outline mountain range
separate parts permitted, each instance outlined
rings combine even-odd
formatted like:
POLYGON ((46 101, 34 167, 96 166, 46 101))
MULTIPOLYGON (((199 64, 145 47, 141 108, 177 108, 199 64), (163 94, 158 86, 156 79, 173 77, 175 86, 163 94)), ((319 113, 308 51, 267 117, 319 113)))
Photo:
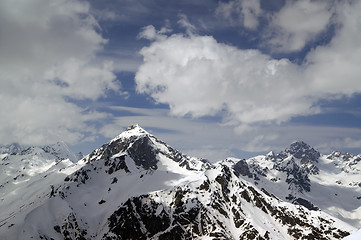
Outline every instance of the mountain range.
POLYGON ((72 153, 64 143, 41 147, 32 147, 25 149, 19 145, 8 146, 0 148, 0 239, 161 239, 343 239, 361 228, 361 155, 336 152, 324 156, 307 144, 301 141, 292 143, 288 148, 278 153, 273 152, 247 159, 228 158, 215 163, 199 158, 187 156, 163 142, 137 125, 133 125, 116 137, 84 157, 72 153))

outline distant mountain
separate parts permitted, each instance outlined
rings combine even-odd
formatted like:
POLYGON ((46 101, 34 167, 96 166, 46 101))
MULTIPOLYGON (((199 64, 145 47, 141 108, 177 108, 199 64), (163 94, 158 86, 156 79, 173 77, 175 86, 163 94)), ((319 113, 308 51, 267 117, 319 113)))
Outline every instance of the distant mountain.
POLYGON ((17 143, 12 143, 14 144, 6 145, 0 145, 0 155, 3 154, 8 154, 13 155, 19 153, 23 150, 25 149, 21 146, 21 145, 17 143))
MULTIPOLYGON (((340 239, 356 231, 354 227, 326 213, 305 197, 297 201, 303 194, 313 192, 313 177, 322 173, 324 157, 305 143, 295 143, 279 154, 272 153, 247 160, 227 159, 214 164, 202 159, 187 156, 176 150, 147 132, 138 125, 133 125, 118 136, 75 163, 63 158, 54 161, 63 166, 50 171, 32 175, 28 172, 29 179, 35 178, 32 183, 21 189, 22 193, 13 192, 13 196, 5 189, 15 199, 21 198, 22 205, 7 203, 7 213, 0 215, 0 239, 167 239, 340 239), (273 191, 273 183, 278 185, 283 189, 273 192, 261 187, 261 184, 273 191), (38 194, 30 201, 20 196, 29 195, 34 191, 38 194), (292 197, 282 201, 284 188, 292 197)), ((28 165, 35 161, 28 158, 53 152, 42 149, 30 152, 26 159, 17 163, 19 167, 23 164, 28 165)), ((7 163, 8 159, 3 159, 1 163, 7 163)), ((0 212, 5 210, 0 204, 0 212)), ((44 164, 49 160, 41 159, 44 164)), ((37 169, 43 169, 40 164, 37 169)))

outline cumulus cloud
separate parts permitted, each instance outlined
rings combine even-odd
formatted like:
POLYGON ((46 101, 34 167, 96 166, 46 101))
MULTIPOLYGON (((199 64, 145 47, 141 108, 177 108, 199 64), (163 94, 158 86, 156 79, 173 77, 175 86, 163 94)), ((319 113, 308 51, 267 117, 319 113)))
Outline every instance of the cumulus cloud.
POLYGON ((15 141, 25 144, 43 144, 62 139, 71 144, 84 138, 85 134, 95 130, 91 127, 91 122, 104 118, 105 114, 90 111, 75 104, 75 100, 94 100, 104 95, 106 90, 118 90, 120 86, 115 82, 116 78, 113 72, 112 62, 99 63, 96 59, 96 54, 108 42, 99 34, 100 28, 96 21, 89 13, 90 5, 83 1, 72 1, 60 0, 56 1, 34 0, 21 0, 17 1, 5 0, 0 3, 0 32, 1 37, 0 50, 0 142, 4 144, 15 141))
POLYGON ((168 37, 162 36, 161 40, 155 41, 148 47, 143 48, 140 53, 144 56, 144 62, 140 67, 136 75, 137 90, 142 93, 150 94, 157 102, 169 104, 172 113, 179 116, 190 115, 194 117, 199 117, 209 115, 214 115, 224 110, 228 113, 226 118, 237 123, 252 123, 260 121, 273 121, 282 122, 297 114, 309 114, 318 110, 312 107, 312 96, 305 95, 303 89, 305 80, 301 79, 299 69, 287 59, 276 60, 255 50, 241 50, 234 47, 219 43, 213 38, 209 36, 186 36, 178 34, 168 37))
POLYGON ((259 0, 233 0, 228 2, 220 2, 216 10, 216 15, 220 16, 228 20, 233 24, 237 25, 239 24, 249 29, 255 30, 259 24, 259 17, 262 13, 259 0))
POLYGON ((313 79, 313 83, 312 87, 320 94, 330 96, 337 98, 341 95, 351 96, 352 94, 361 92, 361 85, 360 83, 361 69, 358 64, 361 62, 361 18, 360 14, 361 8, 361 1, 356 1, 351 4, 344 2, 336 6, 336 16, 335 21, 338 27, 335 31, 335 35, 329 44, 324 46, 319 46, 309 53, 306 58, 307 62, 307 77, 313 79))
POLYGON ((150 40, 161 40, 159 39, 164 38, 164 35, 162 35, 162 29, 158 31, 156 30, 154 26, 150 25, 143 27, 142 31, 138 34, 138 38, 142 38, 150 40))
POLYGON ((330 6, 331 2, 323 1, 300 0, 298 1, 287 1, 284 7, 278 12, 271 17, 270 28, 273 36, 269 39, 268 44, 270 44, 274 51, 287 52, 301 51, 307 43, 315 39, 321 32, 325 31, 335 10, 330 6))
MULTIPOLYGON (((248 131, 254 131, 253 127, 266 124, 283 123, 296 116, 314 114, 323 111, 317 104, 320 99, 338 98, 361 92, 361 87, 359 83, 360 69, 357 65, 361 60, 361 30, 361 24, 360 17, 361 3, 357 2, 340 4, 337 8, 337 18, 339 28, 335 30, 335 35, 329 45, 317 47, 307 55, 306 60, 302 65, 295 64, 286 59, 273 59, 257 50, 244 50, 218 42, 213 37, 209 36, 175 34, 168 36, 154 32, 156 36, 149 46, 142 49, 140 53, 145 58, 136 75, 137 90, 141 93, 149 94, 156 102, 168 104, 173 115, 180 116, 190 116, 196 118, 209 115, 222 115, 224 123, 235 127, 242 134, 248 131)), ((273 139, 273 135, 262 138, 273 139)))

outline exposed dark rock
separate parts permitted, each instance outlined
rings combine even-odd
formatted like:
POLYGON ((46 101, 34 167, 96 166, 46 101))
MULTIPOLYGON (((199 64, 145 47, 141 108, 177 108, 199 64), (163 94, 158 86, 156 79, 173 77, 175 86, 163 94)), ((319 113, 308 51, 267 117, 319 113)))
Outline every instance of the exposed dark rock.
POLYGON ((157 164, 158 160, 156 156, 156 149, 155 149, 151 140, 148 136, 146 136, 136 140, 128 149, 127 151, 129 155, 134 161, 137 166, 141 166, 146 170, 152 169, 154 170, 158 168, 157 164))
POLYGON ((310 210, 313 210, 316 211, 320 209, 316 206, 315 206, 309 201, 302 198, 298 198, 293 201, 294 204, 298 204, 303 206, 310 210))
POLYGON ((210 183, 208 179, 206 180, 199 186, 199 190, 203 190, 208 191, 209 189, 210 183))
POLYGON ((308 172, 297 164, 295 162, 292 158, 291 160, 281 162, 274 165, 274 168, 280 171, 288 173, 287 174, 286 182, 289 184, 289 189, 292 190, 292 189, 301 192, 305 191, 309 192, 310 190, 311 184, 308 176, 308 172))
POLYGON ((111 184, 117 183, 118 181, 118 180, 115 176, 112 180, 111 184))
POLYGON ((77 240, 86 240, 87 230, 85 229, 81 229, 79 226, 78 222, 74 213, 70 213, 64 221, 61 227, 58 225, 54 226, 54 230, 62 235, 63 239, 70 240, 76 239, 77 240))
POLYGON ((104 165, 109 167, 107 171, 109 173, 107 174, 112 174, 112 173, 117 171, 121 169, 125 170, 124 171, 129 173, 130 172, 126 164, 125 159, 125 155, 124 155, 117 157, 105 160, 105 161, 104 165))
POLYGON ((242 160, 238 161, 233 167, 234 170, 236 175, 238 176, 242 175, 243 176, 247 176, 249 178, 253 178, 253 174, 250 171, 249 167, 247 163, 243 158, 242 160))

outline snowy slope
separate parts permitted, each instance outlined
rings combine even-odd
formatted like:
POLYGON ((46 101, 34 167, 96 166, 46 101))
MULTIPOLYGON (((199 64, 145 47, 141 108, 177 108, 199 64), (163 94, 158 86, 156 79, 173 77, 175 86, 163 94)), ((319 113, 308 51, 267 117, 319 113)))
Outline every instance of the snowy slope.
POLYGON ((272 152, 264 156, 258 156, 246 160, 234 159, 228 159, 228 165, 233 167, 242 179, 253 182, 260 188, 263 188, 284 200, 298 204, 304 205, 310 209, 320 209, 349 223, 359 228, 361 228, 361 155, 343 154, 336 152, 329 155, 321 155, 314 149, 308 145, 302 142, 295 142, 287 149, 277 154, 272 152))
POLYGON ((52 190, 52 185, 63 181, 66 176, 82 166, 72 162, 76 160, 71 152, 64 143, 58 143, 53 145, 41 147, 31 147, 25 150, 14 152, 5 155, 0 161, 0 226, 8 226, 9 222, 20 212, 25 212, 29 211, 44 200, 44 196, 49 195, 52 190))
POLYGON ((351 235, 344 238, 344 240, 360 240, 361 238, 361 229, 351 235))

